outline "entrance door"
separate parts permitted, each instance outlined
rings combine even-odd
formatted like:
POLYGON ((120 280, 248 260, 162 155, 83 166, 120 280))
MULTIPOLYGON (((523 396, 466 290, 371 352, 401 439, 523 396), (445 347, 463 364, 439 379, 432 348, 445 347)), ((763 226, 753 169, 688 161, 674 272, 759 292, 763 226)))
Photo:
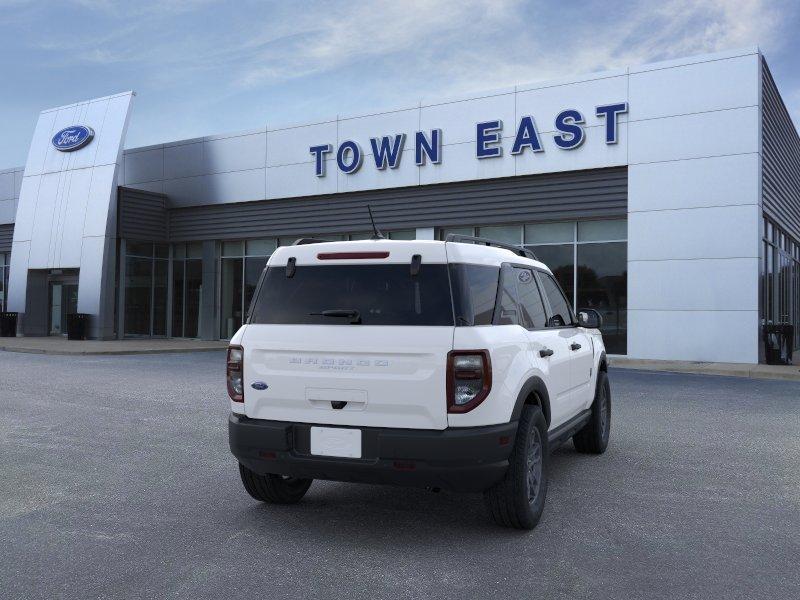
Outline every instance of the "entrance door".
POLYGON ((71 277, 64 278, 63 277, 54 278, 49 281, 49 335, 66 335, 67 319, 67 315, 77 312, 78 294, 78 288, 77 281, 71 277))

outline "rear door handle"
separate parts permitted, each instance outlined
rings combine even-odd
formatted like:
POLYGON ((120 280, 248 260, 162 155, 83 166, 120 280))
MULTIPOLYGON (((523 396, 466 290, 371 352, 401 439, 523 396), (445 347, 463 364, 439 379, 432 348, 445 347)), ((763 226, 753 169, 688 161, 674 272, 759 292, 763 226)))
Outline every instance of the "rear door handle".
POLYGON ((539 351, 540 357, 548 357, 553 355, 554 354, 553 350, 548 348, 545 348, 539 351))
POLYGON ((571 350, 575 351, 580 349, 582 347, 581 344, 577 343, 572 343, 570 346, 571 350))

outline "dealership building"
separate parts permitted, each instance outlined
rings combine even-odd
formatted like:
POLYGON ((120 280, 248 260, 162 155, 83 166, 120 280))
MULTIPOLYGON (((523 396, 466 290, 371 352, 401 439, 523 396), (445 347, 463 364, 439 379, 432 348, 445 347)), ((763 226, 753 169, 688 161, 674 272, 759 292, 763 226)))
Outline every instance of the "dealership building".
POLYGON ((800 345, 800 139, 763 57, 757 47, 496 90, 460 98, 426 98, 412 106, 297 125, 259 124, 259 129, 125 149, 125 136, 135 94, 129 92, 42 111, 36 126, 25 166, 0 171, 0 308, 18 313, 17 336, 62 335, 69 313, 89 314, 89 338, 163 337, 229 339, 240 325, 266 260, 278 245, 291 244, 296 238, 361 239, 370 236, 369 204, 381 229, 394 239, 442 239, 449 233, 476 235, 527 246, 551 267, 577 308, 594 308, 604 316, 603 330, 609 352, 636 358, 753 363, 764 362, 773 342, 763 332, 782 324, 792 348, 800 345))

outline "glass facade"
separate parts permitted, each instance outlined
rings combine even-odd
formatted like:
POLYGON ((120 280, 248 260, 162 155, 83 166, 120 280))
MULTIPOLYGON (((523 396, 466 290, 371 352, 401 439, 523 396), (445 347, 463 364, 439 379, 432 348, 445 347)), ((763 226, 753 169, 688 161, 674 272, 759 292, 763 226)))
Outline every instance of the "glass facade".
POLYGON ((475 235, 517 245, 521 244, 530 249, 550 268, 576 310, 587 309, 597 310, 603 317, 602 331, 607 352, 611 354, 627 354, 627 219, 614 220, 576 221, 511 225, 446 228, 440 230, 440 239, 444 239, 447 234, 475 235))
MULTIPOLYGON (((220 274, 220 339, 230 339, 242 324, 255 291, 256 285, 269 257, 278 245, 278 240, 274 238, 267 239, 240 241, 226 241, 221 243, 220 274)), ((291 242, 285 242, 292 243, 297 238, 292 238, 291 242)))
POLYGON ((199 337, 200 325, 200 300, 202 292, 202 244, 198 243, 181 244, 173 244, 172 253, 172 300, 171 337, 195 338, 199 337))
POLYGON ((125 257, 124 300, 124 336, 167 336, 167 321, 169 249, 166 244, 156 244, 149 242, 128 241, 126 245, 125 257))
POLYGON ((10 263, 10 253, 0 253, 0 310, 7 310, 7 294, 10 263))
POLYGON ((800 242, 792 238, 769 219, 765 218, 764 223, 762 279, 762 325, 794 325, 793 349, 800 350, 800 242))

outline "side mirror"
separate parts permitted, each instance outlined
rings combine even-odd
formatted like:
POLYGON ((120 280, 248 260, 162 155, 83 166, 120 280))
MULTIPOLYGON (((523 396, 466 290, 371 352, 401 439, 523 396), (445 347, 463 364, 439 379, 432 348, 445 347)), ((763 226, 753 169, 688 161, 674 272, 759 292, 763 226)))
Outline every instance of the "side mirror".
POLYGON ((581 309, 578 313, 578 320, 581 327, 593 329, 599 329, 602 325, 603 319, 599 312, 593 309, 581 309))

